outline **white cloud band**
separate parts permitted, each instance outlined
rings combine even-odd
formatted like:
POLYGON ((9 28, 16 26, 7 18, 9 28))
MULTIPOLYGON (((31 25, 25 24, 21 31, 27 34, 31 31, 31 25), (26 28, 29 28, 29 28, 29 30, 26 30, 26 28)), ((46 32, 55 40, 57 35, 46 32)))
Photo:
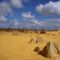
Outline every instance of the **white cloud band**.
POLYGON ((36 6, 36 10, 41 13, 46 14, 53 15, 51 14, 56 15, 60 15, 60 1, 56 2, 53 2, 51 1, 49 2, 44 5, 40 4, 41 5, 36 6))

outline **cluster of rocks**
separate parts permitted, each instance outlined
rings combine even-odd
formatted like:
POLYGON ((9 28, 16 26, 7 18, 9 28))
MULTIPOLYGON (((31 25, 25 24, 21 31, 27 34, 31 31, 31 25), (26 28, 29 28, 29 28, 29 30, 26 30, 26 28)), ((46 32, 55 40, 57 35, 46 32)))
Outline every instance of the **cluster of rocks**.
POLYGON ((43 42, 43 39, 41 37, 37 37, 37 39, 31 38, 32 39, 28 42, 30 43, 34 43, 32 42, 37 43, 43 42))

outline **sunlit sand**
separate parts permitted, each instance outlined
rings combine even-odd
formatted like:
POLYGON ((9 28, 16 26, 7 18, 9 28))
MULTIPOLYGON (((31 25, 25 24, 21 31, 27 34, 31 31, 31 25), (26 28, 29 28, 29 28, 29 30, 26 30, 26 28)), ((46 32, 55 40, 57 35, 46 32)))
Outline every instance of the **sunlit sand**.
POLYGON ((56 30, 58 31, 47 31, 47 33, 46 34, 36 33, 35 32, 33 33, 28 32, 28 33, 21 32, 17 31, 18 32, 13 31, 15 32, 10 32, 4 31, 0 32, 0 60, 57 60, 57 58, 48 58, 38 54, 35 52, 34 51, 34 50, 38 45, 41 49, 42 50, 45 45, 46 45, 48 41, 50 41, 54 42, 60 46, 60 30, 56 30), (36 39, 39 37, 41 37, 42 41, 36 43, 36 39), (30 40, 33 38, 35 41, 30 40))

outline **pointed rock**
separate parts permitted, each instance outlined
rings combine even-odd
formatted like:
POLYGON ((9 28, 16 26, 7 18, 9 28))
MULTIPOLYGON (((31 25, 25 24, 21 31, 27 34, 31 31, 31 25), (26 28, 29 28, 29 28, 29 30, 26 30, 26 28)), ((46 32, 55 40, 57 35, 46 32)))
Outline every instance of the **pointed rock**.
POLYGON ((33 50, 36 52, 42 51, 41 50, 38 46, 33 50))
POLYGON ((60 54, 60 45, 59 47, 56 43, 55 45, 56 50, 57 48, 57 53, 60 54))
POLYGON ((39 54, 44 56, 45 57, 56 57, 57 55, 57 50, 54 44, 55 43, 50 42, 49 41, 45 47, 44 47, 42 51, 39 52, 39 54))
POLYGON ((36 43, 40 43, 44 41, 43 40, 42 37, 37 37, 36 42, 36 43))

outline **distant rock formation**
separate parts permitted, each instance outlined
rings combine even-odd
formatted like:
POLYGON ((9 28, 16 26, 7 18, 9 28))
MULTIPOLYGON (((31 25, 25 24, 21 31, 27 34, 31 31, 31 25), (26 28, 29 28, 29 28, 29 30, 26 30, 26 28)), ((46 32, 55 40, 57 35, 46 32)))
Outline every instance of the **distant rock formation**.
POLYGON ((33 43, 35 41, 32 37, 31 40, 27 43, 33 43))
POLYGON ((46 31, 45 30, 41 30, 40 34, 46 34, 46 31))
POLYGON ((28 43, 42 43, 44 40, 43 41, 42 37, 38 37, 35 39, 33 38, 32 37, 28 43))
POLYGON ((43 40, 42 37, 37 37, 36 42, 36 43, 40 43, 44 41, 43 40))

